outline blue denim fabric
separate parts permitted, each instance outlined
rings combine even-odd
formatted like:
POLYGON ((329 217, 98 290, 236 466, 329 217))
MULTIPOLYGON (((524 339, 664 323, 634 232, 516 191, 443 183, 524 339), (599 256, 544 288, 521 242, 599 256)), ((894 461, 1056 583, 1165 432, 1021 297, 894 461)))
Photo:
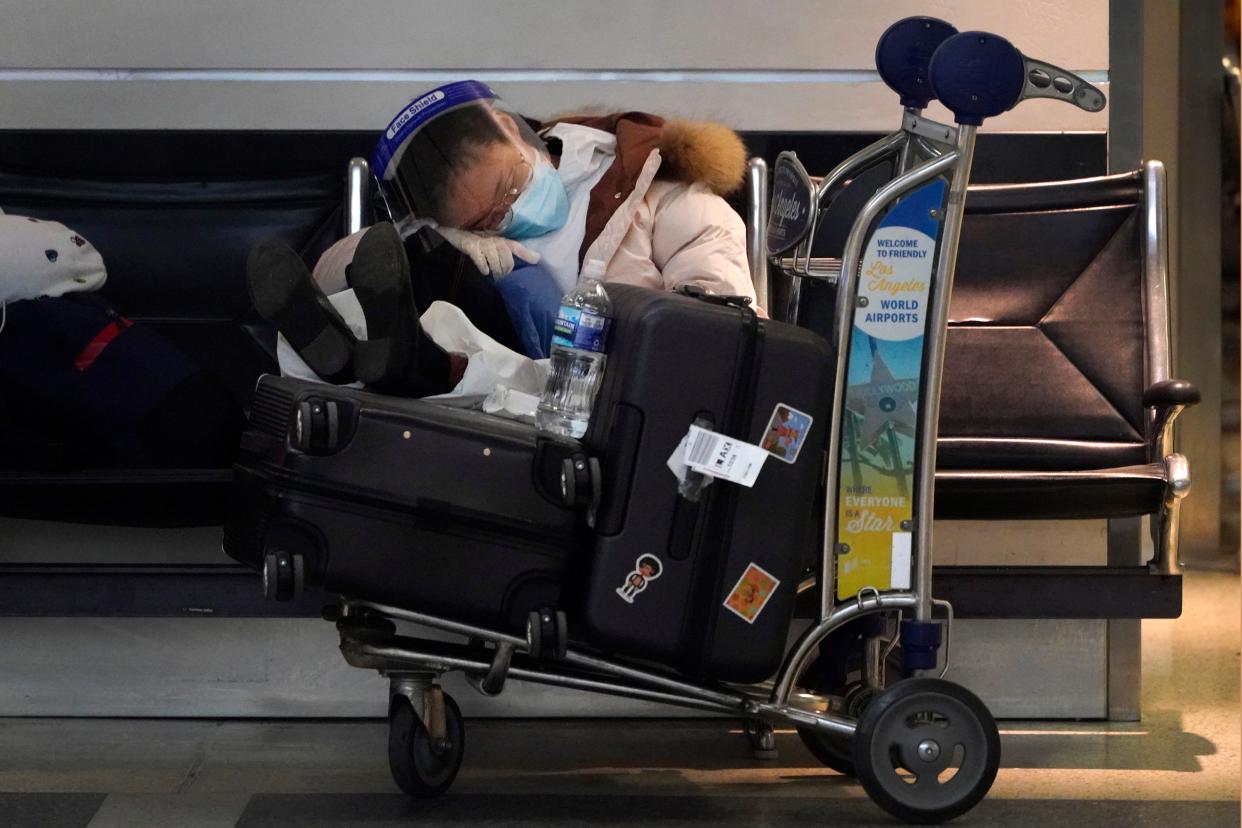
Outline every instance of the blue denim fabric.
POLYGON ((547 358, 550 354, 550 339, 563 294, 551 275, 539 265, 526 264, 519 260, 514 271, 507 276, 495 282, 526 355, 534 359, 547 358))

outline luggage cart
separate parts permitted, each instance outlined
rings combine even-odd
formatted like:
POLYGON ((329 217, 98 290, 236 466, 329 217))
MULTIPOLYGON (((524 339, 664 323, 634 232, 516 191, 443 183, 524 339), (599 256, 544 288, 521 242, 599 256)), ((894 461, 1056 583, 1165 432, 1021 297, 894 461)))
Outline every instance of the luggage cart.
MULTIPOLYGON (((800 586, 807 597, 818 598, 818 618, 825 618, 839 602, 912 585, 922 599, 912 618, 890 625, 875 617, 837 628, 817 646, 795 650, 802 667, 791 670, 820 701, 857 719, 885 684, 886 673, 906 674, 935 668, 941 627, 930 620, 933 608, 944 610, 946 633, 952 622, 952 606, 931 598, 931 538, 936 440, 918 438, 938 432, 939 390, 949 298, 977 126, 1028 98, 1051 97, 1096 112, 1105 106, 1105 95, 1082 79, 1051 64, 1023 56, 1001 38, 982 32, 959 33, 947 21, 915 16, 895 23, 881 36, 876 49, 876 69, 904 106, 901 129, 858 151, 821 178, 810 176, 793 152, 781 153, 775 165, 766 241, 770 268, 789 280, 777 318, 799 322, 805 279, 836 286, 833 322, 838 357, 833 413, 838 432, 830 443, 824 526, 824 560, 837 560, 800 586), (853 223, 840 259, 815 257, 812 250, 821 222, 843 191, 866 173, 887 166, 891 176, 866 202, 853 223), (956 117, 957 127, 926 118, 923 110, 938 96, 956 117), (906 290, 911 282, 931 283, 928 290, 906 290)), ((825 765, 850 775, 860 772, 850 740, 808 728, 798 728, 805 746, 825 765)), ((940 676, 948 670, 947 638, 940 676)))
MULTIPOLYGON (((880 40, 876 58, 882 76, 902 97, 905 113, 900 130, 851 158, 815 185, 794 158, 785 156, 777 166, 769 240, 776 254, 798 247, 807 263, 816 219, 845 180, 879 161, 896 158, 898 174, 869 200, 853 225, 837 274, 837 351, 820 562, 802 590, 818 597, 818 616, 787 653, 774 682, 748 686, 695 680, 643 662, 609 657, 571 638, 564 614, 535 613, 524 637, 371 601, 346 598, 324 612, 339 628, 343 656, 354 667, 378 670, 390 680, 389 761, 395 781, 412 797, 436 796, 451 786, 464 757, 464 726, 458 706, 437 685, 441 674, 460 670, 479 693, 495 696, 512 679, 714 712, 763 723, 754 733, 761 744, 773 724, 793 726, 854 772, 872 799, 898 818, 919 822, 948 820, 969 810, 989 791, 1000 762, 997 726, 985 706, 969 691, 946 680, 951 606, 932 597, 931 528, 939 389, 948 304, 976 132, 980 123, 1030 97, 1055 97, 1094 111, 1105 105, 1101 92, 1068 72, 1025 58, 1003 38, 982 32, 955 33, 950 25, 930 18, 911 18, 893 25, 880 40), (858 687, 844 706, 806 682, 807 671, 835 631, 871 618, 858 687), (921 115, 934 93, 955 114, 956 126, 932 122, 921 115), (466 639, 460 644, 399 633, 398 623, 425 626, 466 639), (906 679, 885 683, 883 665, 900 638, 906 679), (872 477, 898 494, 880 492, 872 477), (868 383, 851 381, 866 370, 868 383)), ((296 589, 297 561, 280 557, 264 572, 274 595, 296 589)))

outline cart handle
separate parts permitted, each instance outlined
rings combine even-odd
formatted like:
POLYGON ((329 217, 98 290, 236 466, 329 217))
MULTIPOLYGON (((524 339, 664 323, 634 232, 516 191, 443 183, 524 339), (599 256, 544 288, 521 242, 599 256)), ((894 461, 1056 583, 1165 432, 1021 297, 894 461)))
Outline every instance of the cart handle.
MULTIPOLYGON (((814 234, 818 214, 835 191, 848 179, 901 152, 908 138, 902 131, 881 140, 850 157, 818 182, 813 181, 794 152, 784 152, 778 157, 773 174, 773 196, 766 229, 768 255, 781 256, 814 234)), ((914 16, 899 20, 888 27, 878 40, 875 55, 876 66, 883 81, 900 96, 901 104, 907 108, 923 110, 934 96, 928 74, 932 56, 941 44, 957 32, 956 28, 944 20, 925 16, 914 16)))
POLYGON ((946 40, 957 33, 957 29, 946 21, 931 17, 916 16, 902 19, 888 27, 877 42, 875 57, 876 67, 883 81, 899 95, 902 106, 918 109, 924 109, 935 96, 928 78, 930 61, 937 48, 946 40))
POLYGON ((1101 91, 1077 75, 1042 61, 1027 58, 1005 38, 988 32, 972 31, 950 36, 936 50, 929 65, 929 78, 933 93, 953 114, 958 124, 977 126, 984 120, 1007 111, 1023 100, 1036 97, 1052 98, 1065 101, 1091 112, 1101 111, 1105 104, 1105 97, 1101 91))

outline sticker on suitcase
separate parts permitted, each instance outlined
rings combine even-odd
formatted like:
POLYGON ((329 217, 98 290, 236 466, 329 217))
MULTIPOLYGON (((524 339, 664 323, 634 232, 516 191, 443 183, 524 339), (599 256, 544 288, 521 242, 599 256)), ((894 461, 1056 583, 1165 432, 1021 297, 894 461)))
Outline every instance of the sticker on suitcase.
POLYGON ((776 406, 765 430, 760 447, 781 461, 792 465, 796 461, 813 423, 813 417, 780 402, 776 406))
POLYGON ((754 623, 780 584, 779 580, 755 563, 751 562, 725 600, 723 605, 732 612, 750 624, 754 623))
POLYGON ((649 554, 643 554, 636 560, 634 569, 627 575, 623 585, 614 591, 628 604, 633 604, 636 596, 646 590, 651 581, 657 580, 662 572, 663 566, 661 562, 656 556, 649 554))

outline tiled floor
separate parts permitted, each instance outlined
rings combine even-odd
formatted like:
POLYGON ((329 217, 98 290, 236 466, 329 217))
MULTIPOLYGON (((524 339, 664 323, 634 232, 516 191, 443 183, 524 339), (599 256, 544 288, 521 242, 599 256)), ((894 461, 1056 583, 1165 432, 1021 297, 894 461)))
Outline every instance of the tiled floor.
MULTIPOLYGON (((852 781, 819 767, 790 732, 778 734, 779 760, 756 761, 735 723, 716 720, 489 720, 469 722, 466 764, 450 795, 432 803, 414 803, 396 792, 387 772, 382 721, 264 721, 11 719, 0 721, 0 827, 241 826, 638 824, 863 825, 892 823, 852 781)), ((1190 573, 1187 580, 1185 613, 1180 620, 1144 624, 1144 720, 1138 724, 1002 722, 1003 766, 990 797, 956 825, 1226 826, 1239 824, 1239 578, 1223 573, 1190 573)))

